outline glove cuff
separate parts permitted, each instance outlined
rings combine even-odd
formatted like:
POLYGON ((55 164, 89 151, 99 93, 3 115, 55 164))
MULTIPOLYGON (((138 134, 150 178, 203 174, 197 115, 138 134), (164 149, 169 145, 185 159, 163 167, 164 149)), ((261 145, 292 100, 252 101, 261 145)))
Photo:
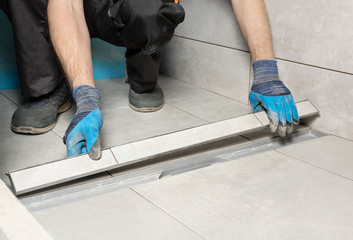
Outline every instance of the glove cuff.
POLYGON ((100 93, 97 89, 87 85, 81 85, 77 87, 76 87, 73 92, 73 99, 75 100, 77 108, 76 114, 78 114, 84 112, 90 112, 96 109, 101 109, 100 97, 100 93))
POLYGON ((277 61, 275 60, 260 60, 253 63, 254 77, 253 85, 256 85, 272 81, 280 81, 278 72, 277 61))

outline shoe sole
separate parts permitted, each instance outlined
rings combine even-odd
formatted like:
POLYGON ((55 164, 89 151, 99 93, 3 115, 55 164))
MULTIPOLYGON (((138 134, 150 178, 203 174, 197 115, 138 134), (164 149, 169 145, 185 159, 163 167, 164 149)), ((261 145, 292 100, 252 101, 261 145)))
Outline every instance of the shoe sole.
MULTIPOLYGON (((11 126, 12 131, 17 132, 15 133, 29 134, 36 135, 45 133, 53 129, 56 124, 56 120, 48 126, 43 128, 37 128, 29 126, 22 126, 16 127, 12 125, 11 126)), ((67 102, 58 109, 58 114, 68 111, 71 107, 71 100, 68 100, 67 102)))
POLYGON ((137 107, 133 105, 130 102, 129 104, 130 108, 138 112, 155 112, 161 109, 162 107, 163 109, 164 103, 161 105, 157 107, 137 107))

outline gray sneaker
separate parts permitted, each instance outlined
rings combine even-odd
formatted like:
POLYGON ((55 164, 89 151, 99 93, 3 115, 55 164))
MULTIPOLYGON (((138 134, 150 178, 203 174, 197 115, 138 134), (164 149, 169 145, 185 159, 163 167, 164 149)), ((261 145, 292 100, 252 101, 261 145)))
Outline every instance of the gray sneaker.
POLYGON ((17 133, 32 134, 41 134, 49 131, 54 127, 56 122, 57 114, 64 112, 70 109, 71 105, 71 95, 70 90, 66 83, 67 82, 63 82, 50 94, 45 95, 41 97, 35 98, 30 98, 26 99, 23 103, 14 113, 12 117, 12 122, 11 127, 12 131, 17 133))
POLYGON ((157 85, 156 86, 156 87, 152 92, 148 93, 144 93, 140 94, 135 92, 135 91, 130 88, 129 93, 129 106, 134 110, 140 112, 152 112, 160 110, 163 107, 164 103, 164 97, 162 89, 157 85))

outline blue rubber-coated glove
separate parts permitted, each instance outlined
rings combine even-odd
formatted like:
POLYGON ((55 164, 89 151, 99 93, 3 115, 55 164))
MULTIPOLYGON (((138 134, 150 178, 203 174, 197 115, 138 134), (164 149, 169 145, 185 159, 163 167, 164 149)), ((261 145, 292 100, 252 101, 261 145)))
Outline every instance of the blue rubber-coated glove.
POLYGON ((98 90, 90 86, 86 85, 81 85, 74 89, 73 97, 76 103, 77 109, 76 113, 66 132, 63 140, 66 145, 67 149, 67 154, 69 157, 81 154, 88 153, 91 159, 96 160, 100 159, 102 154, 100 136, 99 138, 99 133, 103 123, 103 118, 101 112, 100 95, 98 90))
POLYGON ((278 130, 279 136, 283 137, 293 132, 293 124, 298 125, 299 123, 299 118, 296 106, 292 95, 290 91, 279 78, 278 73, 277 62, 274 60, 260 60, 253 63, 254 75, 254 81, 249 96, 250 103, 254 113, 264 110, 266 110, 268 115, 270 124, 269 124, 272 134, 278 130))

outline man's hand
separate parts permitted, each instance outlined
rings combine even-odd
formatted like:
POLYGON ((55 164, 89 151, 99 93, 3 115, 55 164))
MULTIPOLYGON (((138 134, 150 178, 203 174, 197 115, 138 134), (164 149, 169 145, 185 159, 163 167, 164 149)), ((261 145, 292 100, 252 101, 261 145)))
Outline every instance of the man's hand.
POLYGON ((253 63, 254 71, 254 82, 250 92, 249 99, 253 110, 255 113, 266 109, 270 123, 270 129, 272 133, 276 132, 278 128, 278 134, 282 137, 286 136, 286 134, 291 134, 293 130, 293 124, 298 125, 299 123, 299 118, 296 106, 292 95, 290 91, 279 78, 276 61, 270 60, 261 60, 253 63))
POLYGON ((99 138, 99 133, 103 123, 103 118, 100 109, 101 106, 100 101, 100 95, 97 89, 94 88, 87 85, 81 85, 76 88, 73 93, 73 97, 76 103, 77 107, 76 115, 70 124, 65 134, 64 138, 64 142, 67 147, 67 154, 69 157, 74 156, 80 154, 89 153, 90 158, 94 160, 100 159, 102 154, 100 136, 99 138))

